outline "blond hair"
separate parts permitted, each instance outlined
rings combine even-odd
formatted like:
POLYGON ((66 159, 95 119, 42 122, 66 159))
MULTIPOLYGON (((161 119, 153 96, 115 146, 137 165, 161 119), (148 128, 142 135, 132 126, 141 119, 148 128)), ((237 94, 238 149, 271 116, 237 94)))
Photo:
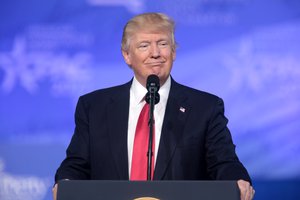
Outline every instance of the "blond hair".
POLYGON ((172 48, 174 50, 176 49, 176 45, 174 33, 175 29, 175 24, 173 20, 171 18, 164 14, 160 13, 145 13, 136 16, 129 20, 125 26, 123 30, 122 42, 121 47, 123 51, 128 51, 129 49, 131 37, 133 36, 135 32, 140 31, 144 31, 152 33, 156 33, 165 32, 170 35, 172 48))

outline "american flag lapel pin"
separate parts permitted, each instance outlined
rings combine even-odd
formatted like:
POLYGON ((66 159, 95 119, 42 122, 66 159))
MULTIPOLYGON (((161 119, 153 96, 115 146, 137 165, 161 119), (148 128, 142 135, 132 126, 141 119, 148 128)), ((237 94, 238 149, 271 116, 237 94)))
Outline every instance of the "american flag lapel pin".
POLYGON ((179 110, 183 113, 185 113, 186 109, 184 107, 180 107, 180 109, 179 110))

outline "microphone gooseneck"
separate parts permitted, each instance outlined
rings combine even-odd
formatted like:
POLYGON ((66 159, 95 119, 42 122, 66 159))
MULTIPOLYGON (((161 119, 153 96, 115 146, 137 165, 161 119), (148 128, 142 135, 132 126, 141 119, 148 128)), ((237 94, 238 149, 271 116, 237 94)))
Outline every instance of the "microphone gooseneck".
POLYGON ((158 91, 160 87, 160 84, 159 77, 156 75, 153 74, 148 76, 147 81, 146 87, 148 91, 145 98, 146 102, 150 105, 149 120, 148 125, 149 123, 149 136, 148 147, 147 158, 148 156, 147 163, 147 180, 150 181, 152 180, 151 175, 152 162, 153 152, 152 146, 153 142, 153 131, 154 119, 153 115, 154 111, 154 106, 159 102, 160 98, 158 91))

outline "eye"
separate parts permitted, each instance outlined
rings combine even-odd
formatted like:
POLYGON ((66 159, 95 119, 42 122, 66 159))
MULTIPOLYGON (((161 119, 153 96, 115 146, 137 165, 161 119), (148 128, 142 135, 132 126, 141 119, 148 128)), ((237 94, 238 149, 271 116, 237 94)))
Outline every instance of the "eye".
POLYGON ((158 44, 159 47, 164 48, 167 46, 168 46, 168 42, 166 41, 160 41, 158 44))
POLYGON ((143 50, 147 50, 148 46, 149 48, 149 43, 140 43, 138 47, 138 49, 143 50))

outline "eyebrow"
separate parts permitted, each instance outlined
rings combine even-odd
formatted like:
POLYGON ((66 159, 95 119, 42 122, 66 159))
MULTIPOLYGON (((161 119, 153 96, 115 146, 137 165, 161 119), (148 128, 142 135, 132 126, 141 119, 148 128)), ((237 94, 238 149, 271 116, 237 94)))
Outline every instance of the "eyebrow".
MULTIPOLYGON (((151 41, 147 40, 140 40, 142 41, 138 41, 137 44, 146 43, 151 43, 151 41)), ((168 42, 168 39, 160 39, 157 41, 155 42, 160 42, 164 41, 168 42)))

